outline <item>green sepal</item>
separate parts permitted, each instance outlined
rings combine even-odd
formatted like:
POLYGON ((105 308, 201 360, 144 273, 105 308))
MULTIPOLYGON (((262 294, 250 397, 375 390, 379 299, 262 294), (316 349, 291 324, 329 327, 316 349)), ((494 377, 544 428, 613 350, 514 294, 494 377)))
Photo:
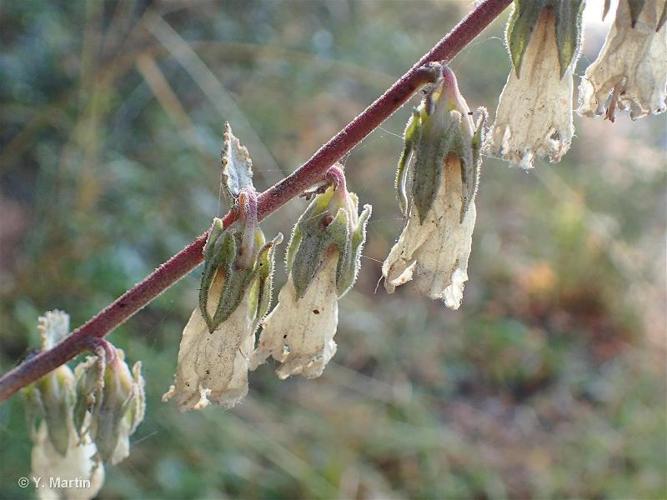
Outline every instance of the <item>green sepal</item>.
POLYGON ((241 302, 253 276, 253 269, 239 269, 236 265, 236 261, 239 255, 239 251, 241 243, 241 235, 237 233, 232 236, 227 238, 227 246, 223 250, 225 257, 221 264, 224 280, 221 296, 214 315, 212 319, 206 318, 207 324, 211 333, 233 313, 241 302), (233 247, 231 241, 235 241, 233 247), (231 252, 232 247, 235 250, 231 252))
POLYGON ((293 229, 286 253, 286 267, 288 274, 292 270, 295 258, 305 236, 304 229, 308 229, 313 226, 312 222, 316 219, 319 221, 314 225, 320 224, 319 219, 327 214, 329 205, 335 192, 333 188, 330 187, 323 193, 316 195, 304 212, 299 218, 293 229))
POLYGON ((562 78, 569 67, 578 54, 581 45, 582 27, 582 17, 584 6, 584 0, 561 0, 557 2, 556 21, 556 37, 558 49, 558 54, 560 70, 560 77, 562 78))
POLYGON ((286 266, 287 271, 290 272, 293 264, 294 258, 303 238, 303 234, 300 227, 299 222, 294 226, 286 254, 285 260, 286 266))
MULTIPOLYGON (((94 438, 98 453, 103 461, 110 462, 113 455, 119 439, 118 427, 128 407, 129 401, 132 395, 125 394, 120 385, 117 378, 113 376, 112 370, 106 362, 105 364, 102 388, 97 395, 99 401, 92 418, 94 421, 94 438), (120 396, 122 400, 117 399, 120 396)), ((98 357, 98 363, 103 362, 101 357, 98 357)))
POLYGON ((199 308, 210 332, 212 332, 236 310, 245 295, 249 293, 249 306, 250 316, 263 316, 270 304, 274 246, 282 241, 282 234, 277 235, 271 242, 266 243, 263 232, 259 228, 255 229, 253 248, 257 249, 251 260, 252 264, 247 268, 242 268, 238 265, 244 228, 233 231, 234 226, 230 229, 224 230, 220 219, 214 219, 204 251, 205 260, 199 295, 199 308), (213 316, 208 313, 208 306, 210 289, 219 272, 219 279, 223 279, 222 291, 213 316))
POLYGON ((520 78, 520 71, 524 55, 532 36, 536 24, 543 9, 548 8, 553 9, 555 18, 555 26, 560 72, 561 79, 578 53, 581 44, 582 18, 584 0, 515 0, 513 10, 506 29, 506 41, 512 62, 517 78, 520 78))
MULTIPOLYGON (((462 191, 463 200, 460 217, 460 222, 462 222, 476 194, 479 183, 481 160, 481 150, 483 145, 485 128, 488 115, 485 108, 478 108, 475 113, 479 115, 474 133, 470 141, 471 146, 469 151, 461 159, 462 191)), ((467 152, 467 147, 462 149, 467 152)))
POLYGON ((414 152, 415 159, 413 168, 412 185, 412 200, 419 216, 420 224, 424 222, 440 187, 445 158, 449 152, 457 152, 461 149, 465 150, 460 139, 460 114, 458 114, 459 119, 449 119, 453 114, 447 111, 435 113, 422 120, 422 131, 414 152))
POLYGON ((68 424, 75 401, 74 377, 69 366, 63 365, 34 383, 38 391, 43 411, 43 418, 46 423, 49 438, 54 447, 61 455, 65 456, 69 445, 69 429, 68 424))
POLYGON ((404 133, 404 147, 399 158, 395 181, 395 187, 401 212, 405 216, 407 216, 408 204, 408 200, 406 192, 406 188, 407 168, 412 151, 413 152, 415 144, 418 142, 421 132, 421 113, 416 107, 406 125, 404 133))
POLYGON ((94 403, 94 397, 92 393, 88 396, 79 396, 77 390, 77 397, 74 409, 73 410, 73 421, 75 430, 80 438, 85 432, 84 426, 86 414, 88 410, 94 403))
POLYGON ((35 437, 37 432, 39 423, 44 414, 44 410, 39 393, 34 383, 25 387, 20 391, 24 399, 24 405, 26 420, 31 438, 35 437))
POLYGON ((221 157, 222 168, 221 171, 221 191, 226 203, 227 209, 231 209, 242 189, 247 188, 253 188, 253 180, 252 161, 247 150, 233 134, 229 123, 225 123, 224 142, 221 157))
POLYGON ((632 28, 634 28, 641 12, 644 7, 646 0, 618 0, 621 1, 627 1, 629 6, 630 13, 631 19, 631 24, 632 28))
POLYGON ((199 293, 199 307, 208 327, 211 332, 215 329, 216 325, 208 312, 208 297, 210 288, 214 278, 218 272, 222 272, 225 280, 230 273, 237 253, 236 240, 230 231, 225 231, 221 220, 216 218, 213 223, 206 243, 204 249, 204 266, 199 293))
MULTIPOLYGON (((351 227, 350 214, 341 207, 334 221, 328 229, 332 238, 335 242, 335 246, 338 252, 338 257, 336 273, 337 296, 341 296, 343 291, 349 288, 341 281, 345 281, 346 277, 354 263, 352 248, 354 229, 351 227)), ((356 213, 358 201, 355 194, 349 192, 348 196, 352 197, 354 209, 356 213)))
MULTIPOLYGON (((334 247, 339 251, 339 259, 344 258, 345 250, 345 242, 349 239, 348 222, 348 215, 344 208, 340 208, 335 217, 327 225, 325 219, 331 217, 330 213, 326 210, 311 217, 303 217, 308 213, 308 209, 299 221, 302 236, 301 241, 292 262, 291 273, 296 292, 298 298, 302 298, 317 272, 319 271, 329 251, 334 247)), ((332 192, 334 188, 329 188, 332 192)))
POLYGON ((515 70, 517 78, 519 78, 522 61, 524 55, 540 13, 546 2, 545 0, 514 0, 513 10, 508 22, 506 32, 506 41, 510 55, 511 60, 515 70))
MULTIPOLYGON (((366 238, 366 229, 368 220, 372 212, 372 205, 365 205, 357 223, 357 227, 353 229, 348 256, 344 264, 341 265, 342 261, 339 259, 337 270, 337 295, 340 298, 346 294, 356 281, 361 265, 361 255, 366 238)), ((357 204, 356 199, 354 205, 356 211, 357 204)), ((351 193, 350 196, 356 196, 351 193)))
POLYGON ((250 289, 251 304, 249 308, 251 315, 256 321, 260 321, 268 313, 271 302, 275 247, 283 241, 283 234, 279 233, 274 239, 263 246, 258 253, 254 271, 254 279, 250 289))

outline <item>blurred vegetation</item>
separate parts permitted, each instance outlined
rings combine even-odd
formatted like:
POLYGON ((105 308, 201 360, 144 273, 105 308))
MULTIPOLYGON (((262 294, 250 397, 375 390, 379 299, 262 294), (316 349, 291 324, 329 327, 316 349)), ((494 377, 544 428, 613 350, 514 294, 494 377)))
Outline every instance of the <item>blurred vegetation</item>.
MULTIPOLYGON (((375 206, 360 282, 342 302, 337 355, 320 379, 278 381, 267 367, 251 375, 250 397, 231 412, 216 408, 185 415, 159 401, 173 375, 181 329, 196 301, 199 271, 192 273, 111 335, 111 340, 127 351, 130 361, 143 359, 149 400, 147 418, 134 437, 131 457, 109 469, 101 498, 526 498, 530 497, 665 498, 667 462, 665 311, 665 115, 633 123, 622 117, 615 123, 578 119, 575 146, 562 164, 523 172, 488 158, 484 165, 469 283, 461 312, 452 312, 404 287, 392 296, 375 290, 381 263, 402 225, 391 186, 404 123, 410 110, 408 105, 350 154, 346 161, 352 189, 375 206)), ((466 12, 472 2, 337 0, 185 0, 104 2, 25 0, 0 2, 0 368, 6 372, 37 342, 36 319, 45 309, 64 308, 79 325, 204 230, 218 209, 218 159, 224 122, 228 119, 255 159, 257 188, 262 190, 292 170, 390 84, 466 12)), ((452 63, 469 104, 494 107, 508 71, 500 20, 452 63)), ((0 498, 30 498, 15 482, 30 469, 30 445, 19 396, 0 406, 0 498)), ((267 231, 287 231, 305 203, 299 199, 266 221, 267 231)), ((582 67, 595 57, 605 33, 588 33, 582 67)))

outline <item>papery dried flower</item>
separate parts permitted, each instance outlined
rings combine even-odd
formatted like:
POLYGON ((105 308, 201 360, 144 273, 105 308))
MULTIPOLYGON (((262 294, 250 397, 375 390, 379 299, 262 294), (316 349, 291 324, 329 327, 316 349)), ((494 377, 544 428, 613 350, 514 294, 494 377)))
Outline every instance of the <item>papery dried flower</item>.
POLYGON ((79 439, 74 429, 70 424, 69 442, 65 454, 61 454, 54 446, 48 435, 48 426, 43 420, 33 437, 33 447, 31 457, 32 478, 35 482, 37 497, 43 500, 61 499, 82 500, 90 499, 96 496, 102 487, 104 480, 104 467, 93 458, 97 452, 96 446, 87 435, 79 439))
POLYGON ((479 120, 476 128, 467 104, 458 89, 455 75, 447 68, 443 68, 444 75, 422 102, 407 125, 405 134, 406 148, 399 162, 397 181, 399 197, 404 199, 409 218, 405 228, 383 264, 386 291, 392 293, 396 287, 413 280, 420 291, 433 299, 442 299, 447 307, 457 309, 461 303, 464 284, 467 279, 467 267, 476 215, 474 199, 478 184, 483 125, 485 114, 483 109, 478 110, 479 120), (411 198, 405 194, 408 160, 412 169, 411 198))
POLYGON ((414 280, 419 291, 433 299, 442 299, 447 307, 457 310, 462 301, 464 285, 468 278, 467 268, 476 216, 475 203, 471 203, 462 221, 460 215, 463 199, 462 195, 461 164, 460 160, 455 154, 449 154, 444 163, 444 172, 433 204, 424 221, 420 222, 417 212, 413 211, 398 241, 391 250, 383 265, 383 274, 385 278, 385 287, 390 294, 397 287, 414 280))
POLYGON ((573 69, 578 58, 581 41, 581 19, 584 0, 516 1, 506 34, 507 42, 514 67, 500 96, 492 133, 491 153, 523 168, 531 168, 536 157, 543 157, 552 162, 558 162, 569 149, 574 130, 572 113, 573 69))
POLYGON ((264 321, 264 328, 260 336, 259 344, 254 355, 251 368, 254 368, 270 356, 281 363, 276 372, 282 380, 292 375, 300 374, 307 378, 318 378, 338 348, 334 340, 338 322, 338 299, 336 287, 336 272, 338 257, 338 252, 334 250, 328 253, 302 298, 298 296, 291 275, 279 294, 277 306, 264 321))
POLYGON ((128 456, 130 447, 129 438, 143 420, 145 411, 144 379, 141 374, 141 362, 135 362, 131 372, 125 360, 124 352, 104 341, 105 348, 99 349, 97 356, 92 356, 76 367, 78 401, 75 421, 78 432, 82 435, 88 432, 98 449, 100 459, 115 465, 128 456), (85 418, 81 417, 85 410, 85 418))
MULTIPOLYGON (((75 390, 75 376, 67 365, 62 365, 23 390, 33 445, 31 461, 33 478, 36 483, 37 496, 42 499, 50 498, 85 499, 94 497, 101 488, 104 478, 104 468, 93 459, 98 450, 88 435, 79 436, 75 429, 73 414, 76 397, 75 390), (76 481, 90 481, 90 484, 76 481)), ((69 316, 61 311, 51 311, 39 318, 39 327, 41 339, 41 350, 46 350, 52 347, 66 336, 69 331, 69 316)))
POLYGON ((289 274, 288 281, 279 293, 278 304, 263 322, 263 329, 252 362, 253 369, 271 356, 281 363, 276 372, 281 379, 297 374, 310 378, 320 377, 326 365, 336 352, 335 336, 338 320, 338 300, 353 286, 359 270, 361 252, 365 238, 365 227, 371 212, 371 205, 365 205, 362 215, 358 215, 358 201, 355 194, 347 192, 343 173, 339 166, 334 166, 328 172, 333 184, 323 193, 317 195, 296 224, 288 249, 287 264, 289 274))
POLYGON ((667 108, 667 28, 664 24, 667 3, 663 0, 647 0, 643 2, 631 2, 627 0, 620 0, 617 8, 615 20, 606 38, 604 45, 595 61, 588 67, 580 83, 578 113, 587 116, 605 115, 609 119, 614 122, 616 108, 623 110, 629 109, 631 118, 638 119, 651 113, 656 114, 664 112, 667 108), (636 7, 635 3, 643 4, 636 7))

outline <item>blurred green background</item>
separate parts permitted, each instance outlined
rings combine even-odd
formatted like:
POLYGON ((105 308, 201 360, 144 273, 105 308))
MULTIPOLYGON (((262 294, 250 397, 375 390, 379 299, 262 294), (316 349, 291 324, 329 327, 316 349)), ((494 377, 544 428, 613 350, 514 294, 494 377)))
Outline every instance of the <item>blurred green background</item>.
MULTIPOLYGON (((527 173, 486 158, 477 202, 478 216, 464 304, 456 313, 417 295, 408 285, 390 297, 377 287, 381 263, 402 227, 391 184, 410 106, 403 108, 346 158, 350 187, 375 208, 358 285, 342 301, 337 354, 320 379, 278 381, 267 366, 252 374, 249 398, 232 411, 213 408, 186 415, 159 401, 173 374, 181 330, 197 300, 198 269, 112 334, 110 339, 144 364, 148 395, 147 418, 133 437, 132 455, 117 467, 109 467, 101 498, 526 498, 531 497, 666 498, 667 460, 665 305, 665 117, 652 117, 633 123, 623 115, 614 123, 576 119, 577 135, 571 152, 559 166, 543 164, 527 173)), ((9 370, 37 341, 36 318, 47 309, 62 308, 78 326, 204 230, 218 210, 218 162, 224 121, 229 121, 254 158, 257 189, 265 189, 297 166, 376 97, 468 11, 472 1, 254 0, 87 1, 0 0, 0 369, 9 370)), ((509 68, 501 37, 506 14, 452 62, 470 106, 486 105, 492 114, 509 68)), ((0 406, 0 498, 28 498, 34 493, 17 487, 17 477, 29 475, 30 449, 20 396, 0 406)), ((265 221, 265 231, 288 233, 305 202, 298 199, 265 221)), ((589 26, 578 75, 595 56, 605 33, 597 22, 589 26)), ((280 285, 286 277, 281 265, 275 277, 280 285)))

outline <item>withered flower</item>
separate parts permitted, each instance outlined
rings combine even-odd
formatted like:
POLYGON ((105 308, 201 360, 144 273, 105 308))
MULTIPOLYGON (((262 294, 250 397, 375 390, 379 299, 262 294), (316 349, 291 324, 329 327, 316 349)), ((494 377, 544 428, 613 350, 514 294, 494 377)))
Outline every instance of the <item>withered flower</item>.
POLYGON ((409 219, 402 233, 383 264, 386 291, 392 293, 396 287, 413 280, 419 290, 431 298, 443 300, 447 307, 457 309, 461 303, 464 285, 467 280, 467 267, 476 215, 474 200, 478 185, 483 125, 485 114, 483 109, 476 111, 479 118, 476 126, 467 104, 458 89, 455 76, 448 68, 444 68, 442 77, 425 97, 406 126, 404 151, 400 158, 396 182, 402 207, 409 219), (412 171, 409 199, 406 190, 408 169, 412 171))
POLYGON ((98 449, 99 459, 115 465, 129 456, 130 448, 129 438, 143 420, 145 412, 144 380, 141 374, 141 362, 135 362, 131 372, 126 362, 123 350, 116 348, 106 341, 102 340, 96 356, 91 356, 76 367, 75 372, 77 380, 77 404, 75 408, 75 421, 79 434, 83 436, 88 433, 98 449))
POLYGON ((506 38, 513 65, 500 97, 492 132, 490 150, 492 154, 524 168, 531 168, 535 159, 541 157, 557 163, 569 149, 574 130, 572 110, 573 78, 572 72, 578 58, 581 41, 581 18, 584 0, 516 1, 507 27, 506 38))
MULTIPOLYGON (((66 365, 62 365, 23 390, 33 444, 31 458, 32 476, 36 483, 36 494, 41 499, 91 499, 101 490, 104 479, 104 467, 94 459, 97 453, 97 448, 88 435, 79 436, 74 425, 74 409, 76 398, 74 372, 66 365)), ((55 310, 47 312, 39 321, 42 351, 52 347, 69 333, 69 317, 65 312, 55 310)))
POLYGON ((252 185, 252 163, 247 151, 233 135, 227 124, 222 159, 223 190, 227 197, 239 214, 238 220, 226 229, 220 219, 215 218, 204 250, 205 261, 200 290, 199 305, 192 313, 183 331, 174 384, 163 397, 163 402, 175 397, 180 410, 201 409, 212 403, 228 408, 238 403, 248 392, 248 367, 255 341, 255 333, 270 305, 274 247, 283 239, 281 234, 268 243, 257 223, 256 194, 252 185))
POLYGON ((580 95, 578 113, 587 116, 604 115, 614 122, 616 109, 630 110, 631 119, 638 119, 651 113, 656 114, 664 112, 667 108, 667 28, 664 23, 667 4, 664 0, 652 0, 638 1, 620 0, 617 8, 615 20, 606 38, 604 45, 595 61, 588 67, 581 82, 579 90, 580 95))
POLYGON ((282 363, 277 370, 278 376, 283 379, 295 374, 300 374, 308 378, 315 378, 321 375, 325 367, 336 351, 335 335, 338 321, 338 301, 354 284, 359 270, 361 251, 365 238, 366 223, 371 213, 370 205, 365 206, 362 214, 358 216, 358 200, 356 195, 347 191, 343 172, 339 166, 333 166, 327 174, 332 183, 326 190, 315 197, 295 226, 290 243, 287 256, 288 280, 279 293, 278 304, 262 323, 263 329, 253 359, 253 368, 262 363, 270 356, 282 363))

